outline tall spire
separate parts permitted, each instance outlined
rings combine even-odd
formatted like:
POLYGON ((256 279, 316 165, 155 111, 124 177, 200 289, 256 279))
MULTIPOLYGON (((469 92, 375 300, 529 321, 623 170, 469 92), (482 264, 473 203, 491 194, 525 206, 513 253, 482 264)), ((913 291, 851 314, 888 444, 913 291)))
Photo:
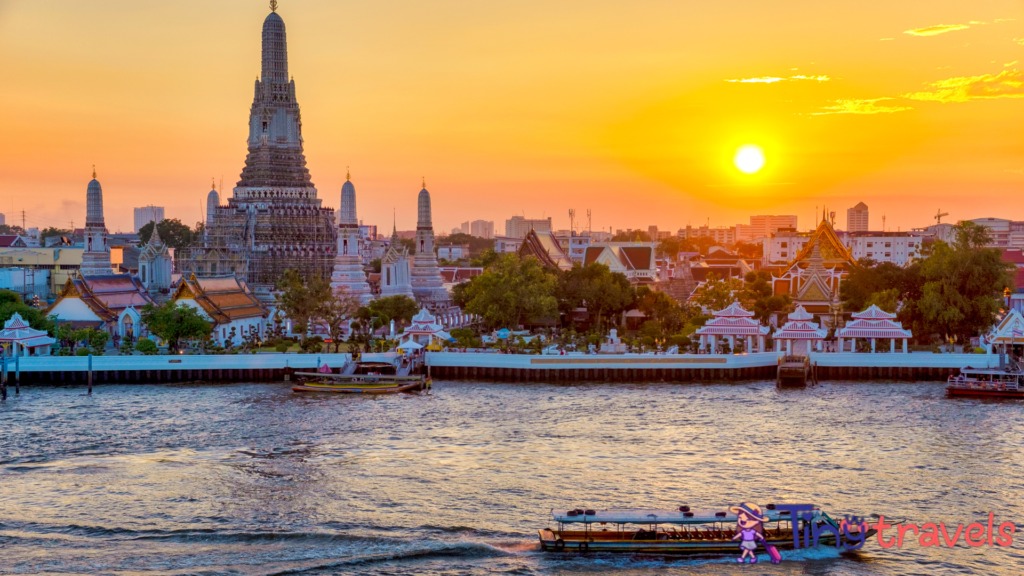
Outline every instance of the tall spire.
POLYGON ((346 168, 346 180, 348 181, 351 179, 350 174, 350 170, 348 166, 346 168))
POLYGON ((92 179, 94 179, 94 181, 97 177, 96 168, 94 164, 93 166, 92 175, 92 179))
POLYGON ((274 12, 276 13, 276 10, 278 6, 278 1, 276 0, 270 0, 270 9, 274 12))

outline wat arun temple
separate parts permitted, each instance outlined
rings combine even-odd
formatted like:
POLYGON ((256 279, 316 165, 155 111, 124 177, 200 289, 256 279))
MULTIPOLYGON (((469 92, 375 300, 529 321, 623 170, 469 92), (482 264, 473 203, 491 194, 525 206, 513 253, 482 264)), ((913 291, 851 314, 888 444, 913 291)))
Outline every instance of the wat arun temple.
MULTIPOLYGON (((205 229, 201 244, 179 250, 175 257, 178 271, 202 277, 233 275, 244 279, 262 301, 273 302, 273 291, 287 270, 296 269, 304 279, 315 276, 330 278, 333 286, 366 301, 372 298, 358 250, 358 227, 354 186, 347 180, 339 198, 340 219, 332 208, 324 207, 310 176, 303 150, 302 122, 294 79, 289 78, 285 22, 276 12, 276 2, 271 2, 272 11, 263 22, 261 75, 256 81, 248 125, 247 154, 241 176, 225 205, 215 189, 209 193, 205 229)), ((434 308, 447 300, 433 250, 433 229, 430 221, 429 194, 424 188, 418 199, 417 249, 406 276, 421 303, 434 308)))

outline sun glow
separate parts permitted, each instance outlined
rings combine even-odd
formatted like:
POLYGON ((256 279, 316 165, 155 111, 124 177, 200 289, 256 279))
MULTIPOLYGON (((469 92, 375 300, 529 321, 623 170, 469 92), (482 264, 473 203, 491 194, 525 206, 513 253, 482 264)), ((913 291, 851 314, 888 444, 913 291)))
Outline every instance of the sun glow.
POLYGON ((736 168, 742 172, 748 174, 754 174, 761 170, 765 164, 765 158, 763 149, 759 146, 751 144, 747 144, 738 148, 734 156, 733 161, 736 168))

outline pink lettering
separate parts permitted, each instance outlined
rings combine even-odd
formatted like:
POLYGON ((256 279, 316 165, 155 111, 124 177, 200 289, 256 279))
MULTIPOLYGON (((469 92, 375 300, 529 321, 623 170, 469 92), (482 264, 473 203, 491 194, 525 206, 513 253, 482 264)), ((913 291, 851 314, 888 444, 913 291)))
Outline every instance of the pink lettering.
POLYGON ((999 527, 999 535, 996 539, 997 545, 1004 546, 1011 546, 1013 541, 1012 535, 1011 534, 1015 532, 1015 525, 1010 522, 1004 522, 999 527))
POLYGON ((913 530, 915 536, 918 534, 918 526, 915 524, 903 524, 898 526, 898 534, 897 547, 903 547, 903 541, 904 535, 908 530, 913 530))
POLYGON ((919 539, 920 546, 925 547, 933 546, 937 547, 941 546, 938 534, 938 526, 933 523, 927 523, 921 526, 921 533, 919 539))
POLYGON ((983 546, 985 543, 985 526, 979 523, 972 523, 967 528, 965 536, 965 539, 969 546, 974 547, 983 546), (976 534, 982 537, 980 540, 972 540, 972 534, 976 534))
POLYGON ((940 523, 939 525, 942 535, 947 547, 951 548, 955 546, 959 539, 962 533, 963 529, 963 524, 957 525, 957 529, 952 540, 950 540, 944 523, 940 523))
POLYGON ((895 543, 895 537, 890 538, 887 542, 883 537, 884 531, 888 528, 892 527, 892 524, 886 524, 884 521, 884 516, 880 516, 878 521, 875 527, 877 531, 877 537, 879 545, 883 548, 891 548, 895 543))

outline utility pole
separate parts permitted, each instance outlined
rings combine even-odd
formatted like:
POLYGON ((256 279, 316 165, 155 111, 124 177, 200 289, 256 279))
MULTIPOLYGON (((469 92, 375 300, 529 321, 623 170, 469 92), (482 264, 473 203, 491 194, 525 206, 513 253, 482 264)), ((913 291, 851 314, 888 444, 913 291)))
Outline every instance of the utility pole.
POLYGON ((26 229, 26 225, 25 211, 23 210, 21 211, 22 217, 22 221, 23 225, 22 226, 22 230, 25 231, 26 229))

